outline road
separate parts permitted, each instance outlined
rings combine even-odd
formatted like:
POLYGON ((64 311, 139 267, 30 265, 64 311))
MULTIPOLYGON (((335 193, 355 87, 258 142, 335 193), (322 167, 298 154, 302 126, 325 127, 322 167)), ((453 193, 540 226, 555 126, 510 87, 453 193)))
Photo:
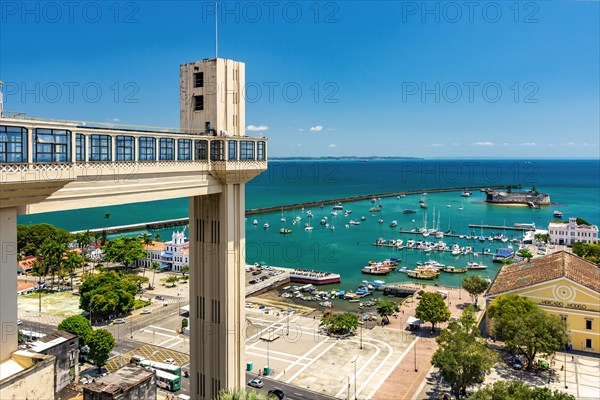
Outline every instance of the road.
MULTIPOLYGON (((264 377, 260 377, 264 384, 263 388, 257 390, 265 392, 277 388, 284 392, 286 400, 331 400, 337 398, 321 394, 308 390, 271 379, 263 376, 264 377)), ((248 381, 258 376, 255 373, 246 372, 246 379, 248 381)))

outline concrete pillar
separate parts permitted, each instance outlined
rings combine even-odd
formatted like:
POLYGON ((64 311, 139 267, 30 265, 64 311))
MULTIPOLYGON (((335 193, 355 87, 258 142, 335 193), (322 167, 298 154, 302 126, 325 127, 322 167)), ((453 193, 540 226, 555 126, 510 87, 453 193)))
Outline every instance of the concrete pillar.
POLYGON ((244 256, 241 250, 245 248, 244 214, 245 206, 244 184, 224 184, 222 193, 190 198, 189 206, 190 222, 190 280, 191 384, 191 397, 195 399, 213 399, 221 388, 243 388, 245 380, 245 367, 243 325, 245 318, 245 307, 244 256))
POLYGON ((16 229, 17 207, 11 207, 9 208, 0 208, 0 316, 1 337, 0 346, 0 362, 10 358, 11 353, 18 349, 17 304, 17 296, 16 292, 17 284, 17 231, 16 229))

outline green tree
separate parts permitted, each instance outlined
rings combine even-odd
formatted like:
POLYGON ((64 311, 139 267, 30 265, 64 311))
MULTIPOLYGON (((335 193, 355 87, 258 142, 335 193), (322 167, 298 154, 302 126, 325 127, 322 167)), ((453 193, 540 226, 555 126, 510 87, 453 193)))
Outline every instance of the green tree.
POLYGON ((502 261, 502 265, 510 265, 514 263, 514 261, 510 258, 504 258, 502 261))
POLYGON ((78 246, 81 250, 82 258, 82 265, 81 263, 82 270, 82 274, 86 273, 85 272, 85 262, 87 258, 88 254, 88 247, 92 241, 92 236, 91 231, 88 230, 75 234, 74 238, 78 246))
POLYGON ((355 331, 359 324, 359 319, 357 315, 353 313, 349 312, 343 313, 331 313, 323 315, 320 325, 326 327, 328 330, 330 332, 337 335, 344 335, 355 331))
POLYGON ((415 313, 416 317, 424 321, 432 323, 432 331, 434 330, 437 323, 449 321, 451 314, 441 294, 432 292, 424 292, 419 303, 416 308, 415 313))
POLYGON ((446 329, 442 331, 437 341, 440 346, 432 358, 432 363, 439 371, 444 380, 452 385, 452 391, 458 400, 462 392, 471 385, 482 382, 483 378, 482 373, 487 373, 497 361, 498 357, 495 352, 487 348, 479 335, 474 309, 470 305, 458 321, 452 321, 446 329))
POLYGON ((548 233, 544 234, 539 233, 534 235, 534 238, 538 241, 543 243, 546 244, 550 241, 550 236, 548 233))
POLYGON ((122 263, 126 269, 138 260, 146 257, 147 253, 144 249, 141 240, 135 237, 122 237, 106 242, 103 246, 103 252, 105 261, 122 263))
POLYGON ((169 286, 167 287, 174 287, 176 283, 179 279, 179 277, 174 275, 170 275, 164 280, 169 286))
POLYGON ((88 276, 83 282, 80 287, 80 308, 93 314, 93 316, 119 314, 123 313, 133 307, 135 299, 136 289, 136 284, 130 280, 124 279, 122 275, 118 274, 114 271, 108 271, 93 275, 88 276))
POLYGON ((588 243, 581 242, 577 242, 573 245, 572 250, 574 254, 587 260, 593 263, 600 264, 600 244, 588 243))
POLYGON ((531 387, 518 380, 511 380, 509 381, 497 381, 492 384, 488 384, 469 397, 469 400, 557 400, 575 400, 575 397, 566 393, 557 390, 553 391, 546 387, 531 387))
POLYGON ((105 225, 105 229, 103 229, 101 236, 101 241, 102 247, 107 241, 107 231, 111 215, 110 213, 106 213, 104 216, 105 220, 106 220, 105 225))
POLYGON ((66 318, 58 325, 58 329, 61 329, 74 334, 78 336, 79 340, 79 347, 85 345, 89 336, 93 331, 89 320, 80 315, 75 315, 66 318))
POLYGON ((187 273, 189 273, 189 266, 187 265, 183 265, 180 270, 180 273, 181 271, 182 275, 185 275, 187 273))
POLYGON ((530 259, 533 258, 533 255, 528 249, 524 248, 523 249, 519 249, 517 252, 517 255, 523 259, 526 259, 528 263, 530 259))
POLYGON ((381 300, 383 301, 380 301, 376 304, 377 308, 377 312, 379 316, 380 316, 389 322, 389 318, 388 317, 399 311, 398 305, 395 303, 391 301, 387 300, 381 300))
POLYGON ((125 279, 135 284, 138 290, 142 290, 142 284, 148 282, 149 282, 149 278, 144 276, 141 276, 133 274, 126 274, 128 275, 124 275, 124 280, 125 279))
POLYGON ((189 326, 189 322, 187 318, 183 318, 181 324, 182 331, 189 326))
POLYGON ((97 366, 100 372, 103 365, 105 365, 115 344, 115 340, 112 334, 108 331, 104 329, 99 329, 92 332, 88 337, 87 344, 89 347, 89 359, 97 366))
POLYGON ((488 308, 488 312, 493 322, 493 331, 494 335, 503 339, 508 350, 514 353, 521 353, 527 360, 527 369, 532 369, 536 354, 550 354, 564 346, 568 340, 566 321, 557 316, 548 313, 526 298, 515 294, 500 296, 492 302, 488 308))
POLYGON ((586 225, 590 226, 591 224, 586 220, 582 218, 577 217, 576 220, 576 224, 579 225, 586 225))
POLYGON ((469 294, 472 298, 472 301, 476 306, 479 295, 483 294, 487 290, 488 286, 488 282, 482 277, 478 275, 475 275, 462 279, 462 286, 469 294))
POLYGON ((50 239, 54 240, 58 242, 67 244, 71 242, 72 238, 71 234, 65 230, 60 228, 56 228, 49 224, 22 225, 17 225, 17 244, 18 252, 26 256, 29 255, 38 256, 39 250, 44 242, 50 239))
POLYGON ((278 398, 274 395, 266 393, 261 392, 257 392, 253 390, 247 391, 243 389, 222 389, 215 397, 213 400, 277 400, 278 398))

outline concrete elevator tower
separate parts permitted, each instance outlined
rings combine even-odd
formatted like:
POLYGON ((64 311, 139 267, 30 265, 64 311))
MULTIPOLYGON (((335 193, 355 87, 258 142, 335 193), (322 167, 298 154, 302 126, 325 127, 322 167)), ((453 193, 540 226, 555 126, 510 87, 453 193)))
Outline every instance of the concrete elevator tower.
POLYGON ((264 159, 266 149, 245 141, 245 107, 242 95, 245 79, 245 63, 218 58, 180 65, 180 130, 199 131, 218 137, 241 137, 237 144, 224 147, 225 142, 221 140, 211 140, 210 149, 196 148, 197 152, 208 151, 214 177, 219 181, 222 187, 219 193, 190 197, 189 204, 190 226, 190 272, 191 398, 212 399, 221 388, 244 387, 245 375, 243 324, 245 320, 244 306, 245 294, 244 270, 245 258, 243 252, 245 248, 245 183, 265 169, 255 164, 254 159, 264 159), (234 169, 224 160, 239 159, 234 169))

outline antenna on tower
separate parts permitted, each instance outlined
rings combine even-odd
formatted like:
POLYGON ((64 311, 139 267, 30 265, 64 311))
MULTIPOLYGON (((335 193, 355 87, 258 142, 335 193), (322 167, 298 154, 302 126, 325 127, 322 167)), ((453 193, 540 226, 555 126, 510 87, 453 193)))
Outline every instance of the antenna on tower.
POLYGON ((218 1, 215 1, 215 58, 218 58, 218 1))

